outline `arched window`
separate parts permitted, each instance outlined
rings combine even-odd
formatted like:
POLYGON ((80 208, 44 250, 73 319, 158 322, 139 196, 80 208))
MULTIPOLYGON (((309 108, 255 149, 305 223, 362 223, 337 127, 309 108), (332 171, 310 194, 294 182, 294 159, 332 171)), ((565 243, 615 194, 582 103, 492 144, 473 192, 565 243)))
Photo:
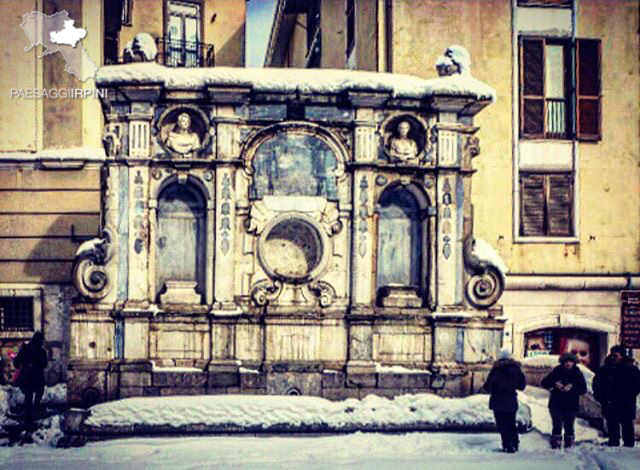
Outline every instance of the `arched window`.
POLYGON ((205 222, 206 206, 205 201, 199 190, 188 184, 172 183, 161 192, 158 199, 157 220, 156 254, 156 285, 158 294, 164 290, 168 281, 195 282, 195 290, 203 299, 205 292, 205 244, 206 226, 205 222))
POLYGON ((426 269, 424 234, 426 228, 423 223, 421 207, 415 195, 405 187, 401 186, 386 190, 380 197, 378 205, 378 237, 376 285, 379 291, 384 288, 411 287, 418 296, 422 297, 425 285, 423 273, 426 269))

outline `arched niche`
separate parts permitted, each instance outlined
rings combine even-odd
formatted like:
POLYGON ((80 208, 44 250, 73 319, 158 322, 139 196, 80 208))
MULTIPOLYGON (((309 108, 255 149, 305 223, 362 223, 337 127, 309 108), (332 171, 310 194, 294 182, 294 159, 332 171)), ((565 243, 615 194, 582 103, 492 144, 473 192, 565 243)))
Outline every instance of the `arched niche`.
POLYGON ((165 301, 171 303, 174 298, 176 303, 201 303, 206 293, 206 222, 207 207, 206 200, 200 189, 190 182, 183 183, 173 182, 164 186, 158 194, 157 203, 157 226, 155 234, 156 272, 156 294, 169 294, 165 301), (175 287, 176 293, 169 292, 175 287))
POLYGON ((252 177, 249 196, 253 199, 261 199, 265 196, 317 196, 332 200, 338 200, 338 178, 344 174, 344 158, 340 156, 344 152, 328 132, 314 126, 287 123, 265 129, 252 139, 246 153, 246 170, 252 177))
POLYGON ((194 156, 200 153, 209 146, 211 138, 209 130, 208 119, 204 111, 195 106, 189 105, 180 105, 176 106, 172 106, 163 111, 155 122, 155 126, 159 141, 163 148, 174 155, 185 156, 194 156))
POLYGON ((395 184, 382 191, 376 206, 377 218, 377 232, 376 283, 378 304, 383 306, 422 307, 426 296, 429 266, 428 257, 428 234, 429 230, 426 214, 427 198, 413 185, 395 184))
POLYGON ((383 145, 386 156, 392 161, 411 163, 415 163, 424 157, 427 144, 427 123, 419 116, 407 113, 394 113, 381 123, 380 130, 383 140, 383 145))

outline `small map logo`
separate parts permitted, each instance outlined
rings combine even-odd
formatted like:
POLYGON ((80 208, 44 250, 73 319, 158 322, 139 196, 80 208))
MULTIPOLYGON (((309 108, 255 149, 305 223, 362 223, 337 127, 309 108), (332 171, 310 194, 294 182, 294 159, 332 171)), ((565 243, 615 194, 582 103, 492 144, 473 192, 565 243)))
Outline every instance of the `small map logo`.
POLYGON ((42 44, 44 51, 40 57, 60 52, 66 61, 65 71, 75 76, 82 81, 94 77, 98 67, 90 58, 86 50, 80 43, 87 36, 87 29, 74 27, 75 21, 69 17, 68 12, 63 10, 53 15, 46 15, 40 12, 34 11, 23 16, 22 29, 31 42, 30 46, 25 48, 26 52, 42 44))

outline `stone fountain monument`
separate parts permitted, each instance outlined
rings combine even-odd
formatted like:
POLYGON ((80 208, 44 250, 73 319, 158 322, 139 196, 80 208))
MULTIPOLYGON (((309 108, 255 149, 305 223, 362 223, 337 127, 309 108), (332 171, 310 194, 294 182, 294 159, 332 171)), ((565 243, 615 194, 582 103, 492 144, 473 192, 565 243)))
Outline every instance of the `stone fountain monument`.
POLYGON ((74 278, 79 295, 71 311, 71 359, 67 378, 70 401, 87 404, 131 396, 227 393, 307 394, 336 399, 373 393, 389 396, 420 391, 462 396, 477 389, 484 365, 500 350, 504 318, 497 302, 504 288, 504 268, 491 249, 474 247, 471 201, 472 159, 480 153, 473 117, 496 97, 492 89, 471 77, 467 52, 454 46, 438 61, 439 78, 429 79, 367 72, 278 69, 169 69, 153 63, 138 63, 100 68, 95 83, 108 93, 102 103, 105 119, 101 238, 82 244, 75 259, 74 278))

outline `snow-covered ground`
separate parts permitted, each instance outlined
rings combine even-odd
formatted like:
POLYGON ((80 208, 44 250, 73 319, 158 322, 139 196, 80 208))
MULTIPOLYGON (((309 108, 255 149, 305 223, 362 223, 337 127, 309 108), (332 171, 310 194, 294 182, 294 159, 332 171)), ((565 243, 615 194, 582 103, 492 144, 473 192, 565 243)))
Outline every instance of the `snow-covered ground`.
MULTIPOLYGON (((49 418, 46 428, 34 436, 37 444, 18 447, 0 447, 0 468, 39 469, 58 468, 68 470, 80 469, 145 468, 170 469, 239 468, 277 469, 282 468, 375 468, 484 469, 614 469, 619 470, 636 469, 640 460, 640 447, 633 449, 602 447, 604 439, 584 421, 578 420, 576 428, 577 446, 566 451, 549 449, 548 440, 551 425, 547 407, 548 391, 529 386, 518 398, 531 409, 534 430, 521 436, 521 451, 514 455, 501 453, 498 433, 415 432, 390 434, 357 432, 352 434, 264 436, 249 435, 159 438, 133 438, 91 443, 81 448, 58 449, 47 446, 60 436, 57 417, 49 418)), ((354 410, 347 414, 374 420, 373 408, 384 410, 381 416, 388 422, 394 422, 395 412, 399 423, 407 417, 400 410, 417 406, 434 408, 421 413, 437 420, 446 416, 473 421, 480 416, 482 407, 486 406, 486 396, 477 396, 464 399, 448 399, 408 395, 391 400, 376 397, 334 403, 336 409, 344 410, 346 402, 354 410)), ((255 420, 261 398, 264 402, 263 421, 304 420, 325 410, 325 401, 311 397, 282 397, 289 405, 278 411, 280 401, 271 397, 246 397, 243 407, 248 421, 255 420)), ((121 419, 128 412, 143 413, 138 416, 152 421, 153 411, 131 401, 123 400, 111 405, 113 420, 121 419)), ((222 406, 226 400, 225 412, 243 414, 239 398, 220 396, 222 406)), ((94 421, 107 420, 105 413, 109 408, 104 406, 94 414, 94 421)), ((188 397, 170 399, 166 402, 187 403, 188 397)), ((336 419, 339 414, 322 419, 336 419)), ((162 416, 161 410, 156 409, 156 415, 162 416)))
POLYGON ((536 431, 521 436, 521 451, 517 454, 505 454, 499 451, 499 436, 494 433, 417 433, 395 434, 365 433, 312 437, 306 436, 266 437, 244 436, 221 436, 178 438, 140 438, 91 443, 82 448, 54 449, 35 446, 25 446, 18 448, 0 448, 0 468, 29 469, 108 469, 131 468, 176 469, 243 468, 258 469, 334 469, 339 468, 388 469, 426 468, 431 469, 502 469, 506 470, 529 469, 533 470, 554 469, 607 469, 626 470, 637 469, 640 458, 640 449, 608 449, 595 444, 583 443, 566 451, 553 451, 548 448, 547 439, 536 431))

